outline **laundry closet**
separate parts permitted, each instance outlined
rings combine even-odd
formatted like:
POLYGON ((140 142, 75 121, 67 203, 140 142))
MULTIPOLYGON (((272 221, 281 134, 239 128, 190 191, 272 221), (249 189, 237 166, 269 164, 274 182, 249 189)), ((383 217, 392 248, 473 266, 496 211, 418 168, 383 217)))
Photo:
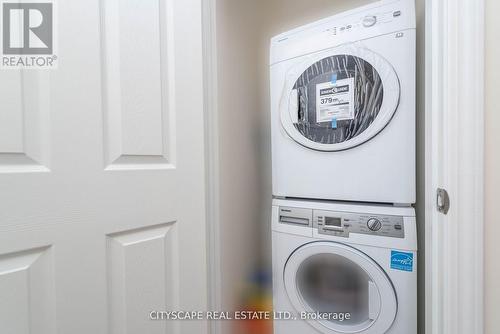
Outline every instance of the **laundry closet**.
MULTIPOLYGON (((313 270, 318 264, 336 260, 310 257, 312 261, 301 263, 299 259, 309 252, 329 253, 328 245, 321 237, 345 233, 344 227, 367 230, 360 235, 388 233, 395 238, 392 245, 370 244, 353 257, 351 261, 365 263, 366 275, 359 273, 359 303, 350 305, 353 310, 360 310, 351 323, 332 325, 331 331, 354 330, 384 330, 393 324, 397 307, 397 294, 390 285, 410 268, 404 266, 388 281, 371 261, 376 255, 361 258, 370 252, 369 247, 405 250, 400 240, 414 228, 414 247, 394 256, 413 254, 417 260, 411 270, 418 268, 418 292, 411 301, 416 316, 418 307, 419 333, 423 333, 423 241, 424 223, 420 203, 424 203, 423 194, 423 29, 423 0, 416 1, 415 14, 390 6, 396 1, 313 1, 279 0, 265 1, 221 0, 217 3, 217 104, 218 108, 220 195, 220 248, 221 309, 238 309, 246 287, 244 283, 256 268, 272 273, 272 252, 287 252, 290 247, 290 254, 275 254, 274 262, 289 261, 295 269, 284 268, 283 291, 300 283, 290 278, 308 266, 313 270), (415 63, 408 68, 416 67, 415 75, 402 80, 390 57, 377 57, 384 49, 372 53, 349 42, 341 53, 306 56, 305 60, 281 70, 278 76, 294 76, 290 83, 282 85, 287 92, 279 92, 280 101, 273 101, 271 37, 285 34, 272 40, 275 45, 290 37, 285 32, 363 6, 377 14, 378 19, 410 22, 417 25, 412 37, 410 26, 388 31, 386 41, 373 41, 373 48, 392 45, 392 41, 410 39, 400 48, 409 54, 399 61, 402 67, 416 49, 415 63), (311 104, 304 100, 317 87, 326 91, 333 87, 344 86, 352 89, 361 84, 373 88, 366 96, 330 95, 325 98, 365 99, 373 110, 355 123, 366 129, 353 129, 354 110, 325 105, 323 116, 307 107, 311 104), (307 234, 296 233, 293 241, 277 240, 277 231, 291 236, 302 224, 311 227, 311 237, 319 237, 316 251, 311 248, 293 253, 307 242, 307 234), (308 88, 304 82, 317 80, 306 75, 336 62, 353 65, 340 71, 326 69, 321 80, 308 88), (359 159, 349 152, 377 145, 376 140, 386 140, 373 151, 359 159), (404 108, 416 107, 406 115, 407 119, 398 118, 397 103, 405 103, 404 108), (348 178, 349 173, 362 172, 364 163, 372 163, 371 173, 348 178), (272 117, 288 119, 282 128, 272 130, 272 117), (309 163, 314 166, 299 182, 287 181, 299 176, 309 163), (354 77, 363 68, 367 82, 357 84, 354 77), (415 131, 415 142, 397 141, 406 134, 412 136, 415 131), (340 156, 342 168, 332 162, 331 154, 340 156), (286 149, 276 152, 276 142, 282 140, 286 149), (374 4, 385 3, 382 16, 374 4), (308 117, 320 127, 307 125, 308 117), (385 93, 387 97, 377 100, 376 95, 385 93), (379 112, 383 122, 372 116, 379 112), (272 106, 279 106, 280 111, 272 111, 272 106), (382 209, 388 202, 396 205, 382 209), (405 15, 414 15, 414 23, 405 15), (383 150, 386 145, 391 145, 391 150, 383 150), (351 54, 349 58, 335 54, 351 54), (340 192, 324 190, 332 187, 340 192), (271 228, 271 221, 279 228, 271 228)), ((312 298, 309 305, 328 301, 315 298, 318 291, 306 288, 294 297, 285 298, 295 310, 304 296, 312 298)), ((346 30, 368 28, 372 23, 346 19, 345 23, 335 27, 337 35, 346 30)), ((278 47, 274 50, 275 62, 280 64, 302 55, 300 48, 296 47, 297 54, 289 54, 278 47)), ((321 324, 314 321, 310 324, 320 332, 327 333, 332 322, 321 324)), ((223 333, 235 332, 231 321, 220 324, 223 333)), ((357 270, 348 261, 337 264, 353 274, 357 270)), ((350 254, 350 249, 341 245, 337 252, 350 254)), ((383 254, 378 265, 387 260, 383 254)))

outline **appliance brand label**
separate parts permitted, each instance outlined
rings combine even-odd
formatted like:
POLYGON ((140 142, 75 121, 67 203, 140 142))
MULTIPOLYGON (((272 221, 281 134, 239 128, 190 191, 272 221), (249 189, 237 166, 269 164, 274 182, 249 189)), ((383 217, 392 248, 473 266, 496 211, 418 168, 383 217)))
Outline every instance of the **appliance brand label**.
POLYGON ((391 269, 392 269, 411 272, 413 271, 413 255, 414 254, 410 253, 395 251, 391 251, 391 269))

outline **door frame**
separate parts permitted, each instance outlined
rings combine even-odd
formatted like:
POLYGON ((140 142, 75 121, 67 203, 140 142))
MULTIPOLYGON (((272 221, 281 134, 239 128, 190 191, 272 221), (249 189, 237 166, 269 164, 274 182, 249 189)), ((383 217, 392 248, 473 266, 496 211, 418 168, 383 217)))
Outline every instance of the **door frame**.
POLYGON ((484 244, 483 239, 484 217, 483 191, 484 187, 484 0, 426 0, 426 32, 425 39, 426 57, 425 164, 425 280, 426 334, 450 334, 471 333, 480 334, 484 332, 483 308, 484 293, 483 272, 484 244), (446 189, 449 194, 451 206, 447 215, 437 212, 436 193, 437 188, 446 189), (463 89, 464 83, 468 89, 463 89))
MULTIPOLYGON (((220 245, 220 196, 219 187, 220 181, 219 170, 218 113, 218 93, 217 62, 216 0, 202 0, 202 9, 203 49, 204 112, 205 134, 206 213, 207 231, 207 260, 208 268, 207 273, 208 309, 212 311, 222 311, 221 250, 220 245)), ((208 333, 213 334, 221 333, 221 321, 210 321, 208 325, 208 333)))
MULTIPOLYGON (((426 81, 425 124, 425 256, 425 332, 429 334, 484 333, 483 309, 484 233, 484 11, 484 0, 426 0, 425 71, 426 81), (436 211, 436 190, 439 186, 447 189, 451 199, 450 212, 445 216, 436 211), (459 90, 459 83, 466 82, 475 89, 459 90), (470 228, 470 221, 475 221, 475 228, 470 228), (461 131, 466 125, 467 131, 461 131)), ((206 162, 207 190, 207 239, 209 309, 220 310, 221 302, 220 254, 219 235, 219 193, 217 86, 216 15, 216 0, 203 0, 203 6, 206 162)), ((220 333, 218 322, 211 322, 210 333, 220 333)))

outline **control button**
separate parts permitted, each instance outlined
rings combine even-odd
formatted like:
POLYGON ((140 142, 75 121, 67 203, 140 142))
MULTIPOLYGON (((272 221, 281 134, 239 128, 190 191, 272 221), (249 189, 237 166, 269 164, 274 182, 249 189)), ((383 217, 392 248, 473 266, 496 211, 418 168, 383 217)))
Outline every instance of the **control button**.
POLYGON ((375 25, 377 21, 377 17, 375 16, 366 16, 363 20, 362 24, 363 24, 364 27, 370 27, 375 25))
POLYGON ((351 29, 352 27, 352 25, 348 25, 347 24, 346 29, 351 29))
POLYGON ((394 228, 397 230, 402 230, 402 226, 398 224, 393 226, 395 227, 394 228))
POLYGON ((370 218, 367 222, 367 227, 372 231, 378 231, 381 229, 382 225, 382 224, 378 219, 374 218, 370 218))

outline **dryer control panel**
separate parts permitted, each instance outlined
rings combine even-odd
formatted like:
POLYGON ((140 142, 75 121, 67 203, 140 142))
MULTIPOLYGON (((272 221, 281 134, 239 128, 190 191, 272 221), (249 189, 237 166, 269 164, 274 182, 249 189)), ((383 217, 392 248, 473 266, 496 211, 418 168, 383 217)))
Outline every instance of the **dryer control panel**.
POLYGON ((404 238, 404 221, 403 217, 396 216, 376 215, 350 213, 315 210, 313 210, 313 226, 318 229, 320 234, 342 237, 349 237, 350 233, 366 234, 371 235, 399 238, 404 238))
POLYGON ((273 37, 271 41, 270 64, 276 64, 282 61, 298 57, 344 44, 360 41, 379 36, 400 34, 407 30, 416 28, 415 5, 413 0, 386 1, 380 1, 326 18, 273 37))

